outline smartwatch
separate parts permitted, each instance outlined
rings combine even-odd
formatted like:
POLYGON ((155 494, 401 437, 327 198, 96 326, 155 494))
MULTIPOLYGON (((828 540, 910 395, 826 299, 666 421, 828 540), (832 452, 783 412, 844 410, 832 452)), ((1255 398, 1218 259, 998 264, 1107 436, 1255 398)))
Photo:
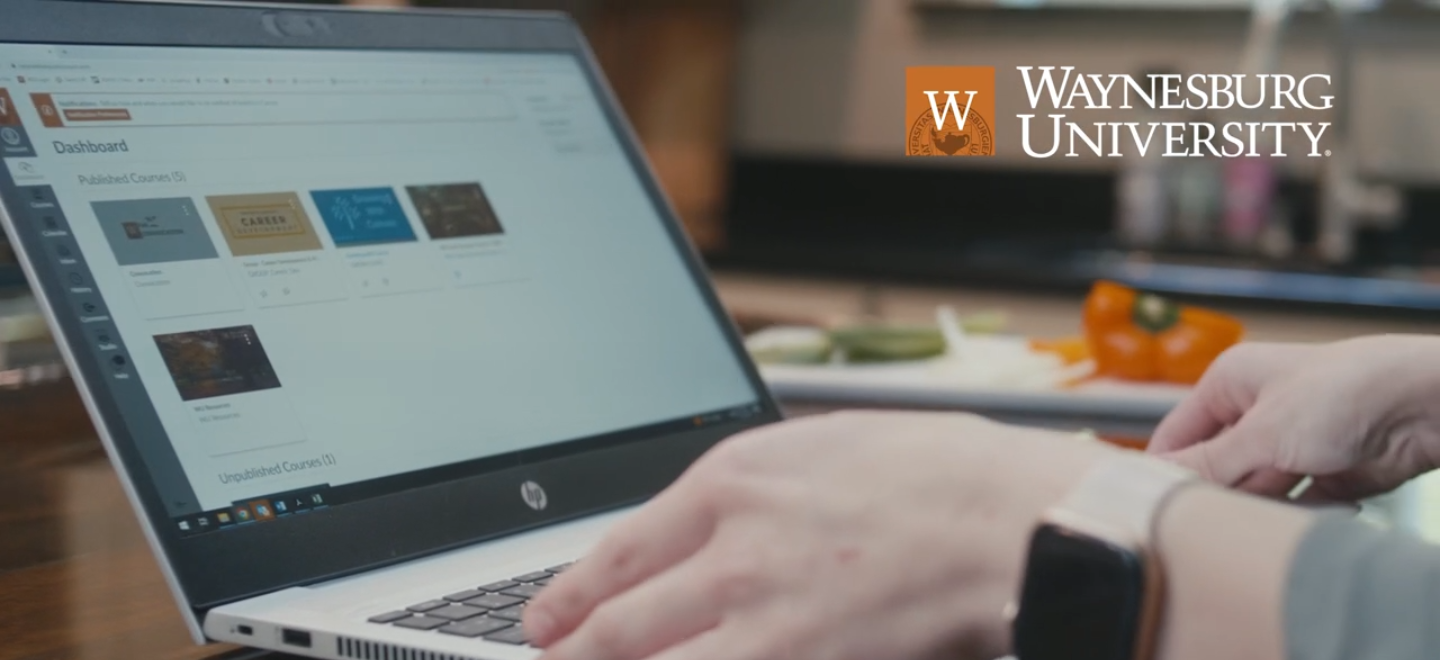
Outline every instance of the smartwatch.
POLYGON ((1122 454, 1100 459, 1062 502, 1044 514, 1032 535, 1018 606, 1013 625, 1014 655, 1018 660, 1150 660, 1164 594, 1164 575, 1154 549, 1154 528, 1157 515, 1174 493, 1198 479, 1195 474, 1178 466, 1141 455, 1122 454))

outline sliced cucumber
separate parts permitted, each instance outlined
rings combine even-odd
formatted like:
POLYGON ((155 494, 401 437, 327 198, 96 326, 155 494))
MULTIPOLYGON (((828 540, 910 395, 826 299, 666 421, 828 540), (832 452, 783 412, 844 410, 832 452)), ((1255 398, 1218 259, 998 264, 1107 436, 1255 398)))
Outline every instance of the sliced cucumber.
POLYGON ((938 356, 946 351, 946 342, 938 328, 919 326, 857 326, 830 331, 830 338, 848 363, 864 363, 917 360, 938 356))

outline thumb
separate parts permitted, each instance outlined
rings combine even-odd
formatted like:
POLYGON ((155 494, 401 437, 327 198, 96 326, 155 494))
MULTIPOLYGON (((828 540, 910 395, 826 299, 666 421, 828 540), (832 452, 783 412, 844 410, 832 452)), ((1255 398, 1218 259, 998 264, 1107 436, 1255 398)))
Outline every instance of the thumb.
POLYGON ((1172 453, 1164 454, 1163 458, 1195 471, 1208 481, 1227 487, 1235 487, 1253 474, 1271 467, 1273 453, 1267 445, 1268 439, 1265 434, 1254 433, 1242 418, 1240 423, 1222 432, 1209 440, 1172 453))

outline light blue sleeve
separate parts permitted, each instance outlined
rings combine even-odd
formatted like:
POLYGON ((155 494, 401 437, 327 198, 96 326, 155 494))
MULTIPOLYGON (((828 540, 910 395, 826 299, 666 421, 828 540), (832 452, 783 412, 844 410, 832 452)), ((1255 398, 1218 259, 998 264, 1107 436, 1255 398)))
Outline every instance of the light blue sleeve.
POLYGON ((1285 605, 1287 660, 1440 660, 1440 549, 1403 532, 1379 529, 1345 514, 1327 514, 1320 517, 1307 532, 1298 549, 1290 572, 1285 605))

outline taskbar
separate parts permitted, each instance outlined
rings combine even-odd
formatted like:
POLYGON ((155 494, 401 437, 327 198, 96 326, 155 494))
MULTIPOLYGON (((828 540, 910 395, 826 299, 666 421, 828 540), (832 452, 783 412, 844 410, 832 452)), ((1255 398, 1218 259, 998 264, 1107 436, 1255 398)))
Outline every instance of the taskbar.
POLYGON ((182 537, 190 536, 268 522, 281 518, 311 513, 331 506, 333 489, 327 484, 233 502, 229 507, 173 518, 172 522, 182 537))
MULTIPOLYGON (((494 462, 506 457, 498 456, 406 474, 394 475, 338 486, 323 484, 235 501, 228 507, 171 518, 171 522, 182 537, 242 528, 289 517, 310 514, 332 507, 394 493, 405 489, 453 478, 476 476, 507 462, 494 462), (467 474, 459 474, 454 471, 467 465, 474 466, 467 474)), ((589 438, 588 441, 654 436, 742 421, 763 413, 762 405, 756 402, 674 419, 598 438, 589 438)))

